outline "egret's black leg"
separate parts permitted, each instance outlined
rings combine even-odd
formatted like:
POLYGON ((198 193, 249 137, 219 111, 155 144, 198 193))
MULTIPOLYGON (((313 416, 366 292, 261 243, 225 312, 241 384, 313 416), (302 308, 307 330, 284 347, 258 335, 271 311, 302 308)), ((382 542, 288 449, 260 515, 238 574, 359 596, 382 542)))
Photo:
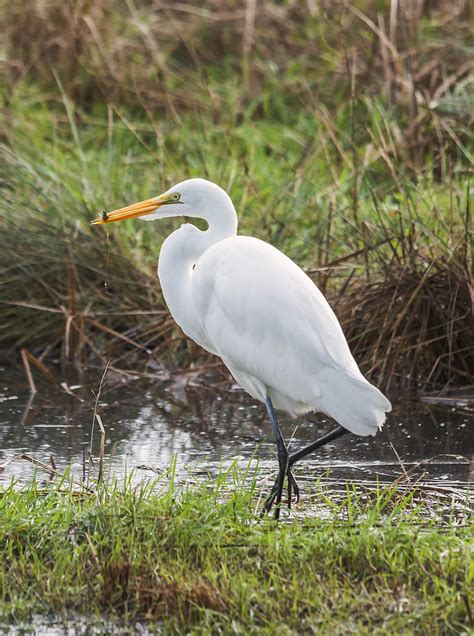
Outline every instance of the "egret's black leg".
MULTIPOLYGON (((289 455, 287 464, 286 473, 288 480, 289 507, 291 507, 291 502, 292 490, 294 490, 296 504, 299 500, 299 487, 291 470, 291 466, 297 461, 308 455, 317 449, 334 440, 349 432, 344 428, 340 426, 334 430, 308 445, 297 451, 289 455)), ((280 476, 279 474, 265 503, 263 511, 268 513, 277 498, 280 485, 280 476)))
POLYGON ((349 432, 349 431, 341 426, 339 426, 329 433, 320 438, 314 442, 289 455, 288 462, 289 468, 296 462, 305 457, 311 453, 315 450, 336 439, 349 432))
POLYGON ((270 397, 266 399, 266 404, 274 432, 278 450, 279 472, 271 491, 265 502, 262 512, 267 513, 271 510, 272 506, 276 502, 275 518, 278 519, 284 481, 286 475, 288 479, 288 506, 291 510, 293 492, 295 497, 295 503, 298 503, 300 490, 297 482, 288 464, 289 456, 287 447, 284 441, 270 397))
POLYGON ((284 481, 285 475, 288 468, 289 454, 282 435, 281 430, 276 417, 270 397, 268 395, 265 402, 272 426, 277 446, 279 468, 279 472, 276 481, 272 490, 264 505, 264 512, 269 512, 274 502, 276 506, 274 516, 277 521, 280 514, 280 506, 284 481))
POLYGON ((275 512, 275 520, 279 519, 282 494, 285 476, 286 475, 288 479, 288 507, 291 508, 293 491, 295 495, 295 502, 299 502, 299 487, 293 474, 291 469, 292 465, 321 447, 349 432, 348 430, 340 426, 317 440, 293 453, 289 454, 288 449, 284 441, 271 400, 268 396, 265 402, 274 433, 277 446, 279 467, 279 472, 272 489, 264 504, 263 511, 265 513, 269 512, 274 504, 276 505, 275 512))

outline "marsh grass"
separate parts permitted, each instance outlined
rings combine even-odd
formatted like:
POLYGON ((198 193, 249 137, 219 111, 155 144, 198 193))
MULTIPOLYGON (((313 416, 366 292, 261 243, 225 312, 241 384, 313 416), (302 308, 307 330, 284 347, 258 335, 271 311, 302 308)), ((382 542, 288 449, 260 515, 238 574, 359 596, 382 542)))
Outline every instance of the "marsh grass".
POLYGON ((6 487, 0 495, 0 557, 3 565, 0 575, 1 602, 3 618, 18 621, 33 613, 72 611, 135 620, 158 621, 165 630, 243 631, 258 629, 263 633, 302 632, 346 633, 402 631, 456 633, 470 628, 472 570, 469 544, 472 537, 472 523, 467 512, 461 519, 449 513, 435 514, 441 504, 433 494, 427 495, 420 486, 376 485, 369 491, 348 484, 345 493, 336 497, 319 481, 313 497, 329 511, 324 520, 313 518, 278 524, 257 514, 260 492, 258 467, 251 463, 242 470, 235 464, 211 480, 204 480, 176 489, 170 472, 163 478, 132 486, 132 476, 122 484, 111 482, 100 485, 92 495, 71 485, 65 477, 46 488, 35 482, 23 488, 6 487))
POLYGON ((253 2, 162 3, 60 3, 50 0, 2 9, 8 64, 5 84, 2 144, 2 210, 0 214, 0 346, 26 349, 47 364, 60 360, 64 366, 110 365, 118 372, 156 376, 173 367, 221 370, 181 334, 168 315, 156 280, 155 265, 161 241, 175 225, 131 223, 107 231, 87 225, 98 209, 108 209, 151 196, 186 177, 205 176, 229 190, 241 218, 241 231, 272 242, 306 268, 332 301, 362 368, 382 385, 446 387, 471 383, 474 375, 472 291, 472 227, 469 184, 472 156, 472 77, 468 66, 472 43, 467 2, 410 5, 402 3, 263 3, 253 12, 253 2))
MULTIPOLYGON (((83 123, 74 142, 68 134, 71 123, 49 118, 41 111, 30 113, 29 123, 20 131, 9 128, 9 144, 3 148, 5 179, 8 184, 0 223, 3 241, 0 247, 2 319, 1 343, 26 348, 46 362, 59 358, 64 365, 103 365, 112 358, 112 369, 125 373, 158 374, 174 366, 207 368, 213 362, 184 338, 175 326, 163 302, 154 268, 162 238, 174 227, 171 223, 153 224, 136 223, 106 231, 88 226, 98 207, 115 207, 156 193, 157 174, 166 167, 168 184, 181 179, 180 163, 192 163, 192 154, 207 145, 215 163, 226 149, 206 139, 218 133, 218 126, 203 133, 187 123, 186 147, 168 144, 160 160, 143 150, 141 132, 129 139, 129 131, 113 118, 106 129, 83 123), (56 132, 50 139, 51 124, 56 132)), ((273 141, 273 150, 263 162, 260 155, 262 142, 252 125, 243 125, 227 138, 238 155, 247 157, 251 179, 238 172, 236 159, 219 165, 220 181, 228 186, 241 213, 241 231, 271 241, 304 266, 329 297, 345 329, 356 356, 364 369, 386 385, 421 386, 469 383, 473 376, 470 229, 469 191, 461 189, 462 182, 451 181, 448 188, 426 176, 405 184, 403 193, 387 183, 383 192, 362 179, 354 218, 352 177, 327 175, 321 148, 314 148, 310 162, 305 145, 283 135, 273 141), (309 165, 304 178, 289 186, 288 173, 296 175, 303 156, 309 165)), ((299 123, 286 130, 294 136, 309 125, 304 115, 299 123)), ((18 122, 26 117, 21 107, 18 122)))

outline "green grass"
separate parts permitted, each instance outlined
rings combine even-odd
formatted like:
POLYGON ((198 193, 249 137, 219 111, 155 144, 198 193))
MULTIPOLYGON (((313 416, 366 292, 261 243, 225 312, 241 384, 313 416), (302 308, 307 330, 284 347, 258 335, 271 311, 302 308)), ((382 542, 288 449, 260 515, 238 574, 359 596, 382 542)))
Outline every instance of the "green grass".
POLYGON ((335 497, 321 485, 316 487, 313 503, 326 506, 326 518, 311 517, 279 524, 257 515, 260 492, 256 473, 249 467, 244 474, 235 465, 216 478, 174 491, 169 477, 140 486, 109 484, 88 495, 65 482, 41 489, 36 483, 19 490, 12 486, 4 489, 0 497, 0 602, 4 620, 22 621, 33 613, 73 611, 110 619, 139 620, 162 624, 165 631, 203 633, 285 633, 378 634, 401 633, 466 634, 472 624, 472 521, 440 507, 440 501, 415 488, 380 486, 369 491, 348 485, 346 497, 335 497))
MULTIPOLYGON (((252 234, 273 242, 306 265, 324 263, 378 242, 388 235, 402 239, 415 230, 416 239, 431 253, 455 251, 465 236, 466 180, 462 153, 446 181, 437 181, 430 161, 415 175, 409 171, 402 147, 393 171, 383 156, 383 146, 396 144, 391 137, 398 124, 394 111, 387 111, 382 102, 365 100, 360 103, 360 125, 364 132, 360 140, 351 137, 348 106, 343 104, 334 116, 321 107, 310 113, 303 111, 256 121, 251 112, 236 123, 233 109, 222 111, 217 121, 205 113, 183 114, 178 123, 167 118, 153 122, 129 117, 111 106, 107 115, 92 116, 76 111, 66 96, 62 105, 42 104, 37 91, 23 85, 11 103, 6 124, 5 178, 9 185, 4 210, 5 219, 20 232, 21 224, 35 219, 46 220, 66 233, 78 225, 90 237, 98 237, 97 229, 86 226, 100 208, 109 209, 156 195, 182 179, 199 176, 215 180, 230 192, 239 213, 242 233, 252 234), (328 128, 336 135, 337 145, 329 137, 328 128)), ((111 233, 121 239, 141 266, 149 269, 149 256, 155 257, 162 240, 175 224, 166 221, 158 226, 137 222, 114 227, 111 233)))

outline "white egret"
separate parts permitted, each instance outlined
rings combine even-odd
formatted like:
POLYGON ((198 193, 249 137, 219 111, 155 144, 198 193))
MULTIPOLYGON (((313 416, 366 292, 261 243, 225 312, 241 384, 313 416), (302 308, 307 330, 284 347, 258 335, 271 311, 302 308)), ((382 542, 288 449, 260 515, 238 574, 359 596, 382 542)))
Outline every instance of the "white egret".
POLYGON ((165 300, 173 317, 184 333, 206 350, 220 357, 238 384, 254 398, 265 403, 272 425, 278 450, 279 474, 264 507, 267 512, 276 504, 274 517, 278 518, 285 475, 288 479, 288 506, 292 504, 292 490, 298 501, 299 489, 291 469, 294 463, 314 450, 348 431, 361 436, 376 435, 392 406, 386 397, 363 377, 352 355, 338 320, 321 292, 309 277, 290 259, 270 244, 252 237, 237 235, 238 218, 233 203, 225 191, 214 183, 201 179, 189 179, 178 184, 161 195, 108 213, 103 211, 93 224, 105 224, 135 217, 151 220, 179 216, 204 219, 209 227, 203 231, 191 224, 184 224, 164 240, 159 257, 158 274, 165 300), (302 449, 290 453, 282 435, 274 409, 285 411, 293 416, 318 411, 335 419, 339 425, 335 430, 302 449))

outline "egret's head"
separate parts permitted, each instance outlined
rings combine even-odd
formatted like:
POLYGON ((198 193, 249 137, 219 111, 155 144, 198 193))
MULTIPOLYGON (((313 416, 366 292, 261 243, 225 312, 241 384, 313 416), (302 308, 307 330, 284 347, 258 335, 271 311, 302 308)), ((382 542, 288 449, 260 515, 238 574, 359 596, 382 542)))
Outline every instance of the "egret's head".
POLYGON ((174 186, 163 194, 110 212, 103 211, 99 212, 99 216, 90 223, 95 224, 105 224, 132 218, 142 218, 146 220, 151 220, 176 216, 187 216, 208 219, 208 211, 217 210, 225 205, 232 204, 226 192, 214 183, 200 178, 195 178, 184 181, 174 186))

